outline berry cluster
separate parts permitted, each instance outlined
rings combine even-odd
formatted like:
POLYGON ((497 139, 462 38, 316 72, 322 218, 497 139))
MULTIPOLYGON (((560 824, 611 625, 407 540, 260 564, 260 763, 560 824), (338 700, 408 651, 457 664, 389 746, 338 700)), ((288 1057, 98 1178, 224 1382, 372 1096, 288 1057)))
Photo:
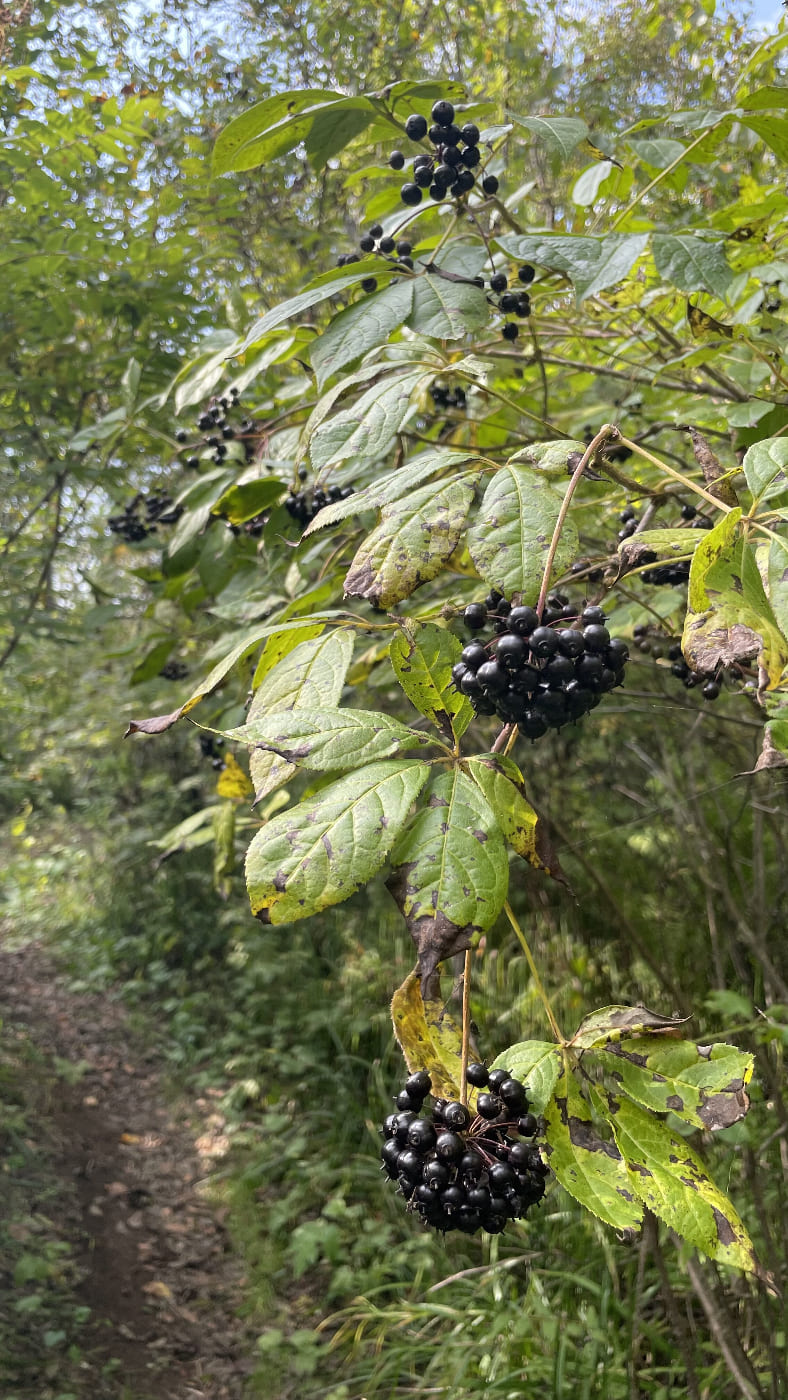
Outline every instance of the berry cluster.
MULTIPOLYGON (((690 570, 690 561, 685 560, 675 563, 666 561, 644 571, 642 575, 643 582, 652 585, 679 585, 687 582, 690 570)), ((706 530, 713 528, 713 521, 708 517, 701 514, 690 504, 683 504, 681 508, 681 520, 683 524, 689 523, 691 528, 706 530)), ((637 531, 639 520, 632 507, 626 507, 620 514, 621 528, 617 534, 620 542, 632 537, 637 531)), ((656 563, 658 555, 653 551, 645 550, 639 555, 639 563, 644 565, 656 563)))
MULTIPOLYGON (((492 275, 489 280, 490 291, 497 295, 497 306, 499 311, 505 315, 515 315, 523 319, 528 318, 531 313, 531 302, 529 294, 520 288, 510 288, 508 279, 504 273, 499 272, 492 275)), ((534 280, 535 270, 529 263, 518 267, 518 281, 527 286, 534 280)), ((519 333, 519 327, 515 321, 507 321, 502 328, 502 336, 509 341, 517 340, 519 333)))
POLYGON ((444 409, 455 408, 464 411, 466 407, 466 393, 462 385, 451 388, 441 381, 435 381, 430 385, 429 394, 436 409, 444 409))
POLYGON ((177 443, 186 445, 184 450, 188 452, 184 465, 188 470, 197 470, 200 466, 200 456, 194 455, 197 448, 210 447, 212 451, 208 459, 219 466, 228 455, 228 442, 238 441, 243 448, 247 464, 254 460, 259 425, 250 418, 233 421, 241 406, 239 392, 234 385, 227 395, 213 398, 198 416, 196 426, 202 436, 200 441, 192 441, 193 435, 183 428, 177 430, 175 436, 177 443))
POLYGON ((422 1070, 411 1075, 395 1101, 398 1111, 387 1116, 381 1131, 385 1140, 381 1153, 383 1168, 392 1180, 396 1180, 410 1210, 417 1211, 426 1225, 444 1232, 456 1229, 470 1235, 482 1229, 491 1234, 501 1234, 508 1219, 524 1218, 530 1206, 543 1199, 547 1169, 535 1144, 520 1140, 534 1137, 539 1123, 530 1111, 524 1085, 503 1069, 488 1071, 483 1064, 470 1064, 467 1071, 468 1082, 479 1090, 474 1114, 459 1101, 434 1098, 429 1116, 419 1116, 431 1086, 430 1075, 422 1070))
POLYGON ((561 594, 551 594, 541 619, 533 607, 512 605, 494 590, 483 603, 470 603, 464 613, 465 626, 477 634, 492 620, 495 635, 486 641, 477 635, 463 650, 460 661, 452 668, 454 686, 470 700, 478 716, 495 714, 506 723, 516 722, 522 734, 533 740, 569 722, 575 722, 599 703, 603 694, 621 684, 629 652, 625 641, 610 637, 602 608, 588 605, 580 614, 561 594))
MULTIPOLYGON (((355 492, 355 488, 349 485, 344 487, 333 485, 327 488, 318 485, 311 488, 301 489, 291 486, 289 495, 285 502, 285 508, 292 518, 298 522, 305 529, 317 515, 322 508, 328 504, 347 498, 355 492)), ((299 480, 306 481, 309 472, 302 467, 299 471, 299 480)))
MULTIPOLYGON (((473 171, 481 164, 479 128, 472 122, 466 122, 461 128, 454 123, 455 109, 450 102, 444 99, 435 102, 431 110, 432 126, 421 114, 411 114, 405 124, 406 135, 413 141, 422 141, 426 136, 435 148, 434 153, 422 152, 412 160, 412 179, 402 185, 400 195, 402 202, 413 207, 420 205, 425 189, 433 200, 442 201, 448 196, 459 200, 472 189, 477 181, 473 171)), ((484 174, 480 182, 483 193, 490 196, 497 193, 500 184, 494 175, 484 174)), ((390 152, 389 165, 397 172, 405 167, 407 157, 398 149, 390 152)))
MULTIPOLYGON (((672 641, 665 651, 668 639, 650 624, 639 624, 634 628, 633 637, 636 650, 657 660, 666 655, 671 664, 669 672, 689 690, 700 687, 704 700, 711 701, 717 699, 721 692, 723 678, 726 673, 725 668, 717 668, 713 671, 707 672, 695 671, 686 663, 679 641, 672 641)), ((730 667, 727 672, 730 681, 741 681, 741 670, 730 667)))
POLYGON ((140 492, 126 505, 121 513, 108 517, 107 526, 112 533, 119 535, 128 543, 138 543, 157 533, 158 526, 174 524, 180 517, 184 508, 180 506, 173 506, 172 498, 164 493, 154 494, 146 497, 140 492))
POLYGON ((161 678, 171 681, 179 681, 188 677, 188 668, 183 662, 176 660, 172 660, 165 663, 159 673, 161 678))
MULTIPOLYGON (((411 257, 412 245, 408 239, 396 240, 392 237, 384 234, 383 225, 374 222, 359 240, 359 252, 341 255, 337 260, 337 267, 352 265, 364 255, 374 253, 385 258, 394 265, 412 270, 414 265, 411 257)), ((377 283, 374 277, 364 279, 361 283, 362 290, 369 292, 376 290, 377 283)))

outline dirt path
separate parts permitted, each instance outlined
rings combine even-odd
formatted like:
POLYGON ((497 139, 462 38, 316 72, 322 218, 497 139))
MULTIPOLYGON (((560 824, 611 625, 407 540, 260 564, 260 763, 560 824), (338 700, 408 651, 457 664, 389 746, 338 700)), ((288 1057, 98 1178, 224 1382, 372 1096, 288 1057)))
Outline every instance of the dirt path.
POLYGON ((0 1216, 0 1395, 17 1400, 241 1400, 251 1365, 253 1342, 239 1317, 240 1267, 232 1257, 220 1217, 207 1198, 206 1183, 222 1121, 208 1098, 187 1107, 202 1119, 196 1129, 187 1120, 186 1104, 168 1103, 156 1054, 138 1045, 121 1004, 105 997, 74 995, 60 982, 41 947, 29 945, 15 950, 0 949, 0 999, 3 1107, 10 1105, 0 1126, 0 1216))

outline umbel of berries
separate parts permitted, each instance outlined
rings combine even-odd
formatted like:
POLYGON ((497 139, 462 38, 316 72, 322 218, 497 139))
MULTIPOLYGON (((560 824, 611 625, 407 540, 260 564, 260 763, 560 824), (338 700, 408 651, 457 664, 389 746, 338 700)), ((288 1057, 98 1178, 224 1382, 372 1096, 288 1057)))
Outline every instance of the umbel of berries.
POLYGON ((428 1226, 443 1232, 457 1230, 470 1235, 482 1229, 491 1234, 501 1234, 508 1220, 521 1218, 543 1197, 548 1170, 533 1140, 539 1123, 530 1110, 525 1087, 505 1069, 489 1071, 483 1064, 470 1064, 467 1073, 468 1082, 479 1090, 474 1112, 459 1101, 433 1097, 430 1110, 423 1109, 432 1086, 429 1074, 422 1069, 411 1075, 395 1101, 397 1111, 389 1115, 382 1126, 383 1146, 380 1154, 384 1170, 398 1185, 411 1210, 428 1226))
MULTIPOLYGON (((474 171, 482 159, 479 147, 480 131, 473 122, 467 122, 461 127, 455 123, 455 108, 447 99, 438 99, 431 109, 431 124, 421 114, 411 114, 404 125, 406 134, 412 141, 422 142, 426 137, 435 149, 433 155, 424 150, 412 160, 412 174, 401 187, 400 196, 403 203, 412 207, 420 205, 426 190, 434 201, 441 201, 447 198, 460 199, 472 189, 476 182, 474 171)), ((398 149, 390 152, 389 163, 392 169, 403 170, 407 162, 404 153, 398 149)), ((484 177, 483 186, 486 193, 495 193, 499 183, 492 177, 484 177)))
POLYGON ((550 730, 578 720, 599 703, 603 694, 622 684, 629 653, 625 642, 609 635, 603 609, 590 605, 578 613, 562 594, 551 594, 541 618, 533 607, 513 605, 494 590, 483 603, 471 603, 464 612, 464 623, 474 637, 462 650, 460 661, 451 670, 454 686, 470 700, 478 715, 496 715, 506 723, 516 723, 524 736, 536 741, 550 730), (482 630, 492 623, 493 634, 485 640, 482 630))

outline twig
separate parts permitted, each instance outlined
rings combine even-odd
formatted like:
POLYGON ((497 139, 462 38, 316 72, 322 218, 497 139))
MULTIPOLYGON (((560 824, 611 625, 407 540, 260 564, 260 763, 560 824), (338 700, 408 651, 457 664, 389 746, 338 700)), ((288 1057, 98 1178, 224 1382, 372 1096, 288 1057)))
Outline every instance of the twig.
POLYGON ((540 592, 536 610, 540 618, 543 612, 553 567, 561 536, 573 495, 578 487, 587 466, 600 446, 609 439, 619 437, 619 430, 614 425, 604 424, 588 446, 573 474, 561 505, 548 552, 545 564, 540 592))
POLYGON ((556 1020, 552 1007, 543 985, 529 946, 515 915, 508 901, 503 906, 508 919, 524 951, 529 968, 553 1034, 557 1042, 563 1044, 564 1038, 556 1020))
POLYGON ((469 947, 465 953, 463 978, 462 1017, 461 1085, 461 1103, 467 1107, 468 1097, 467 1072, 469 1055, 470 1027, 470 991, 471 969, 471 951, 469 947))

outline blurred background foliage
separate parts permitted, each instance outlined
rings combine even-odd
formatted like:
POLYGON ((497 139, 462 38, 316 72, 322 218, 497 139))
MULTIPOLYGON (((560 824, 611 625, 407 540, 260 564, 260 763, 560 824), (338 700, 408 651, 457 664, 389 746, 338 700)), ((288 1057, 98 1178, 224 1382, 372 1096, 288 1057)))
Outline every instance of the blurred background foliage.
MULTIPOLYGON (((305 262, 328 266, 357 233, 366 189, 338 160, 317 176, 299 153, 270 168, 211 183, 206 172, 214 137, 239 108, 285 87, 334 86, 353 92, 439 72, 514 110, 582 115, 601 147, 638 119, 694 104, 724 106, 735 72, 760 43, 747 12, 704 4, 544 5, 536 12, 502 3, 296 4, 22 6, 2 35, 0 195, 0 799, 6 854, 0 910, 8 939, 44 939, 77 985, 116 987, 143 1018, 152 1017, 174 1076, 192 1089, 221 1084, 234 1147, 215 1177, 249 1270, 248 1308, 261 1326, 253 1395, 333 1400, 397 1396, 506 1397, 538 1392, 559 1400, 768 1397, 784 1395, 787 1327, 783 1299, 682 1256, 656 1225, 635 1242, 617 1240, 555 1189, 528 1227, 497 1240, 443 1243, 415 1230, 379 1174, 377 1128, 401 1074, 387 1004, 413 957, 391 899, 378 887, 314 921, 272 935, 253 922, 231 860, 218 878, 195 844, 166 853, 165 832, 228 800, 216 791, 222 762, 184 725, 159 742, 120 743, 129 717, 173 707, 177 688, 160 671, 170 657, 189 672, 242 613, 218 614, 212 605, 225 583, 223 525, 213 525, 197 573, 163 568, 159 538, 121 544, 104 523, 133 494, 182 489, 172 402, 158 398, 216 328, 232 330, 303 283, 305 262)), ((751 1115, 701 1147, 738 1207, 768 1268, 784 1282, 788 1117, 783 1093, 788 1001, 785 785, 780 770, 751 777, 762 726, 730 698, 703 712, 648 655, 635 656, 630 684, 588 727, 552 737, 532 752, 529 792, 551 823, 569 888, 518 871, 511 902, 529 929, 559 1021, 570 1027, 593 1007, 624 1000, 691 1015, 697 1037, 734 1038, 758 1057, 751 1115)), ((475 958, 473 1013, 484 1053, 546 1030, 527 969, 507 930, 499 926, 475 958)), ((579 175, 536 155, 530 203, 540 221, 567 218, 568 190, 579 175)), ((629 402, 615 379, 581 384, 575 430, 629 402)), ((712 209, 735 176, 710 159, 698 197, 712 209)), ((225 726, 240 719, 245 678, 212 712, 225 726)), ((766 53, 759 80, 780 80, 779 58, 766 53)), ((288 594, 280 576, 257 578, 257 590, 288 594)), ((644 424, 659 421, 659 394, 649 391, 644 424)), ((256 562, 254 541, 240 538, 238 554, 256 562)))

